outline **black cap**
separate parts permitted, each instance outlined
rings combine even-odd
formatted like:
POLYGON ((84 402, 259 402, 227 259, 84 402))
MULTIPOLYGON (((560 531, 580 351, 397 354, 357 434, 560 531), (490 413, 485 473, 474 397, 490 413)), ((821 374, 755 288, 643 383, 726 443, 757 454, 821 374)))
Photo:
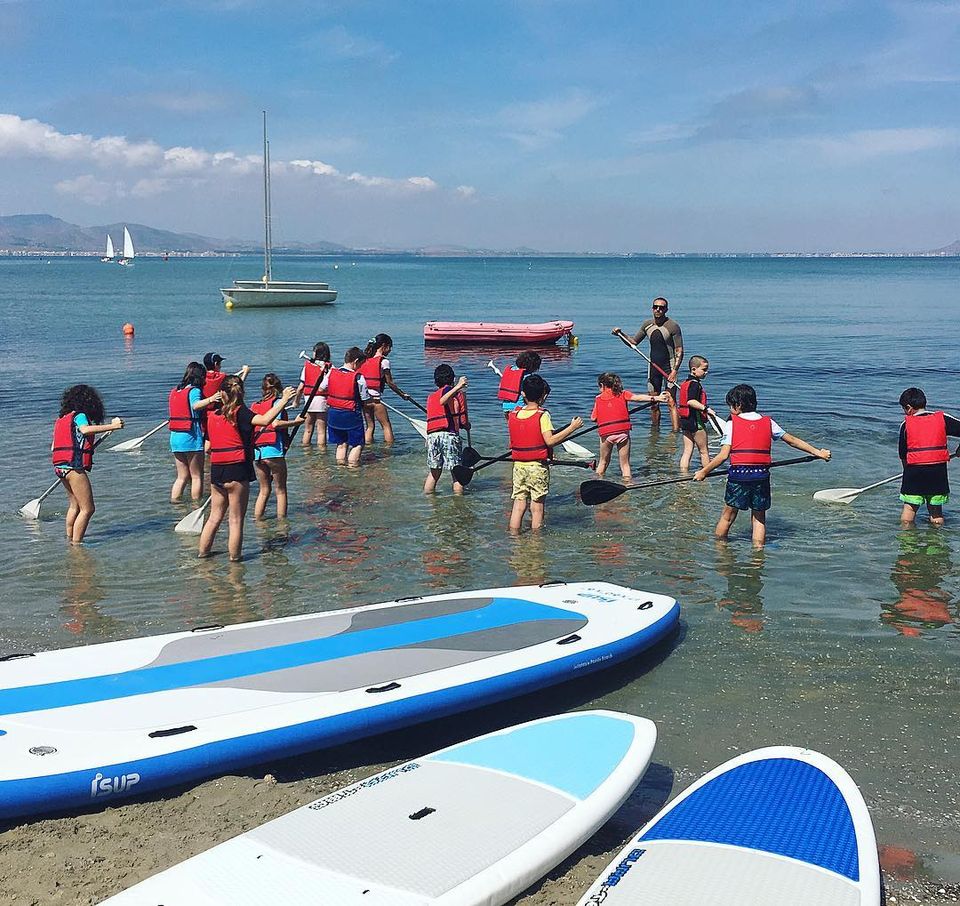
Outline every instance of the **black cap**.
POLYGON ((204 367, 208 370, 214 370, 218 369, 219 364, 223 361, 223 357, 216 353, 210 352, 204 355, 203 361, 204 367))

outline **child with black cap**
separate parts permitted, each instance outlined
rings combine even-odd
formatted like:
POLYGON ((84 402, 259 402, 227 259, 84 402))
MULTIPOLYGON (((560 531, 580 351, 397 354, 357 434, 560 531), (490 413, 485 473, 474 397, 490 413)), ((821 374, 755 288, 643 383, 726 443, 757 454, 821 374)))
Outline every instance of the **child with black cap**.
MULTIPOLYGON (((203 394, 204 398, 212 396, 219 391, 226 374, 220 370, 220 366, 224 359, 219 353, 209 352, 203 356, 203 364, 206 370, 206 376, 203 388, 203 394)), ((250 370, 250 365, 244 365, 236 375, 244 381, 250 370)))

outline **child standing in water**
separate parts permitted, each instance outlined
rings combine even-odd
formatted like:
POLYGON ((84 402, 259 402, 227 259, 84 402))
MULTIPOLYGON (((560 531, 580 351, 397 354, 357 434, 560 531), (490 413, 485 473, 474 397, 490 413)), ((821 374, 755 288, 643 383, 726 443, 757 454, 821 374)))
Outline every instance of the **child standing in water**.
POLYGON ((926 412, 926 396, 920 388, 910 387, 901 394, 899 402, 905 416, 899 434, 899 454, 904 467, 899 499, 903 504, 900 522, 906 526, 914 525, 920 506, 926 505, 930 522, 935 525, 943 525, 943 506, 949 500, 949 483, 947 467, 950 457, 947 442, 947 437, 960 437, 960 420, 939 411, 926 412))
POLYGON ((542 363, 541 355, 528 349, 517 355, 514 364, 506 368, 501 376, 497 397, 501 403, 505 420, 509 417, 510 412, 522 405, 521 399, 521 388, 524 378, 528 375, 538 372, 542 363))
POLYGON ((702 481, 715 469, 729 458, 730 464, 725 494, 725 504, 715 530, 715 538, 725 541, 740 510, 751 510, 753 546, 758 549, 764 547, 766 530, 766 511, 772 506, 769 469, 772 459, 772 441, 779 439, 797 449, 826 461, 831 458, 831 450, 815 448, 805 441, 787 433, 771 418, 757 412, 757 400, 754 387, 741 383, 730 390, 725 399, 730 409, 731 417, 723 431, 720 453, 693 475, 695 481, 702 481))
MULTIPOLYGON (((463 375, 454 383, 455 375, 451 366, 442 363, 435 369, 434 378, 437 389, 427 399, 427 462, 429 471, 424 484, 424 493, 433 493, 445 467, 451 473, 454 467, 462 464, 462 444, 460 434, 461 427, 469 430, 470 425, 467 413, 465 390, 467 386, 467 379, 463 375)), ((463 493, 463 485, 453 478, 453 492, 458 495, 463 493)))
POLYGON ((627 402, 637 400, 644 400, 652 402, 666 402, 666 394, 638 394, 624 389, 619 375, 606 371, 598 377, 598 387, 601 393, 596 397, 590 419, 598 423, 598 432, 601 440, 596 475, 602 477, 610 463, 613 450, 617 448, 621 473, 624 481, 630 482, 632 478, 630 462, 630 432, 632 427, 627 402))
POLYGON ((189 362, 180 383, 170 391, 168 398, 168 425, 170 433, 170 448, 175 460, 176 477, 171 488, 170 498, 172 503, 178 503, 186 486, 190 482, 192 500, 197 501, 203 496, 204 441, 203 431, 204 409, 218 401, 218 391, 208 397, 204 397, 205 370, 199 362, 189 362))
POLYGON ((329 406, 328 415, 328 441, 336 446, 336 460, 339 465, 360 466, 365 439, 362 408, 369 395, 365 379, 358 369, 364 355, 358 347, 351 347, 344 353, 344 365, 328 372, 321 387, 326 391, 329 406))
MULTIPOLYGON (((305 363, 301 371, 297 392, 296 404, 299 405, 303 396, 309 397, 314 387, 322 384, 324 378, 332 367, 330 349, 326 342, 317 342, 314 347, 311 360, 305 363)), ((301 440, 302 446, 311 446, 314 429, 316 427, 317 443, 320 450, 325 452, 327 444, 327 419, 328 403, 325 391, 317 391, 307 410, 301 440)))
POLYGON ((61 398, 59 418, 55 421, 51 448, 54 471, 65 489, 68 499, 68 507, 65 520, 66 537, 73 545, 82 543, 89 523, 95 511, 92 487, 88 474, 93 469, 94 435, 112 432, 124 427, 123 419, 116 417, 108 424, 102 424, 105 419, 103 401, 93 386, 79 384, 66 389, 61 398))
MULTIPOLYGON (((255 508, 255 519, 262 519, 273 487, 276 486, 277 518, 286 518, 288 505, 287 488, 287 468, 285 456, 289 444, 288 429, 304 423, 306 419, 299 416, 292 420, 288 418, 286 409, 282 409, 278 417, 269 425, 254 432, 254 465, 259 487, 255 508)), ((279 377, 273 372, 266 374, 262 382, 262 398, 250 406, 251 411, 259 415, 268 413, 282 396, 284 388, 279 377)))
POLYGON ((381 401, 382 389, 387 386, 406 401, 411 401, 411 397, 400 388, 393 379, 389 357, 393 347, 392 337, 380 332, 368 342, 363 352, 363 359, 358 370, 365 380, 368 394, 368 399, 363 408, 365 427, 365 443, 369 445, 373 442, 376 424, 380 424, 383 430, 384 443, 390 446, 394 441, 394 435, 388 411, 381 401))
POLYGON ((702 356, 694 355, 689 359, 689 377, 680 384, 677 403, 680 429, 682 433, 683 450, 680 461, 680 470, 684 473, 688 473, 694 450, 699 451, 701 467, 705 467, 709 461, 709 456, 706 425, 706 417, 717 415, 707 404, 707 397, 702 383, 709 370, 709 361, 702 356))
POLYGON ((552 448, 565 440, 583 424, 582 418, 574 417, 567 427, 555 433, 549 412, 542 407, 549 393, 549 385, 541 376, 533 374, 524 378, 521 390, 525 405, 510 412, 507 417, 513 467, 513 505, 509 525, 510 531, 515 534, 521 530, 524 516, 529 507, 531 514, 531 528, 537 530, 542 527, 545 517, 545 500, 549 492, 550 478, 549 463, 552 448))

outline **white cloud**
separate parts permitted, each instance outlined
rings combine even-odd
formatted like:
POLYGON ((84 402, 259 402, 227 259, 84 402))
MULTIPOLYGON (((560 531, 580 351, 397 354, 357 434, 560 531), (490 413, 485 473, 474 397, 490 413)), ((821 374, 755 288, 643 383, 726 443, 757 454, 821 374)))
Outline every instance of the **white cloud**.
POLYGON ((455 191, 457 195, 463 198, 471 198, 475 196, 477 191, 475 187, 467 185, 460 185, 456 187, 455 191))
POLYGON ((301 41, 301 46, 305 49, 320 53, 328 63, 331 58, 352 61, 362 61, 387 66, 396 59, 398 54, 389 50, 382 42, 349 32, 345 27, 339 25, 311 34, 301 41))
POLYGON ((514 103, 502 108, 496 118, 505 135, 525 148, 535 149, 559 140, 564 131, 586 117, 600 106, 600 101, 591 93, 581 89, 572 89, 565 94, 535 101, 514 103))
POLYGON ((155 142, 131 142, 124 137, 112 136, 97 138, 82 133, 64 134, 49 125, 34 119, 25 120, 18 116, 9 114, 0 114, 0 156, 25 156, 40 157, 58 160, 72 160, 87 161, 107 166, 122 165, 133 167, 142 167, 158 163, 164 152, 155 142))
POLYGON ((841 163, 847 163, 887 155, 900 155, 960 146, 960 130, 944 128, 889 128, 887 129, 861 130, 836 136, 808 137, 800 140, 802 144, 807 144, 831 159, 841 163))
POLYGON ((93 205, 101 205, 116 198, 123 197, 127 194, 122 184, 98 179, 91 174, 85 174, 75 178, 62 180, 56 183, 54 188, 59 194, 73 196, 93 205))

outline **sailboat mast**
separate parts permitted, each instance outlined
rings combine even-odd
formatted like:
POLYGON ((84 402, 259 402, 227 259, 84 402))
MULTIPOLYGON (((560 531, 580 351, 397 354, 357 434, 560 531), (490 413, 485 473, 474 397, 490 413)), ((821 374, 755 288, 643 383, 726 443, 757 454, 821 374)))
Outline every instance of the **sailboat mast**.
POLYGON ((268 283, 271 278, 271 247, 270 224, 270 191, 269 168, 269 148, 267 138, 266 111, 264 109, 263 114, 263 160, 264 182, 264 278, 268 283))

